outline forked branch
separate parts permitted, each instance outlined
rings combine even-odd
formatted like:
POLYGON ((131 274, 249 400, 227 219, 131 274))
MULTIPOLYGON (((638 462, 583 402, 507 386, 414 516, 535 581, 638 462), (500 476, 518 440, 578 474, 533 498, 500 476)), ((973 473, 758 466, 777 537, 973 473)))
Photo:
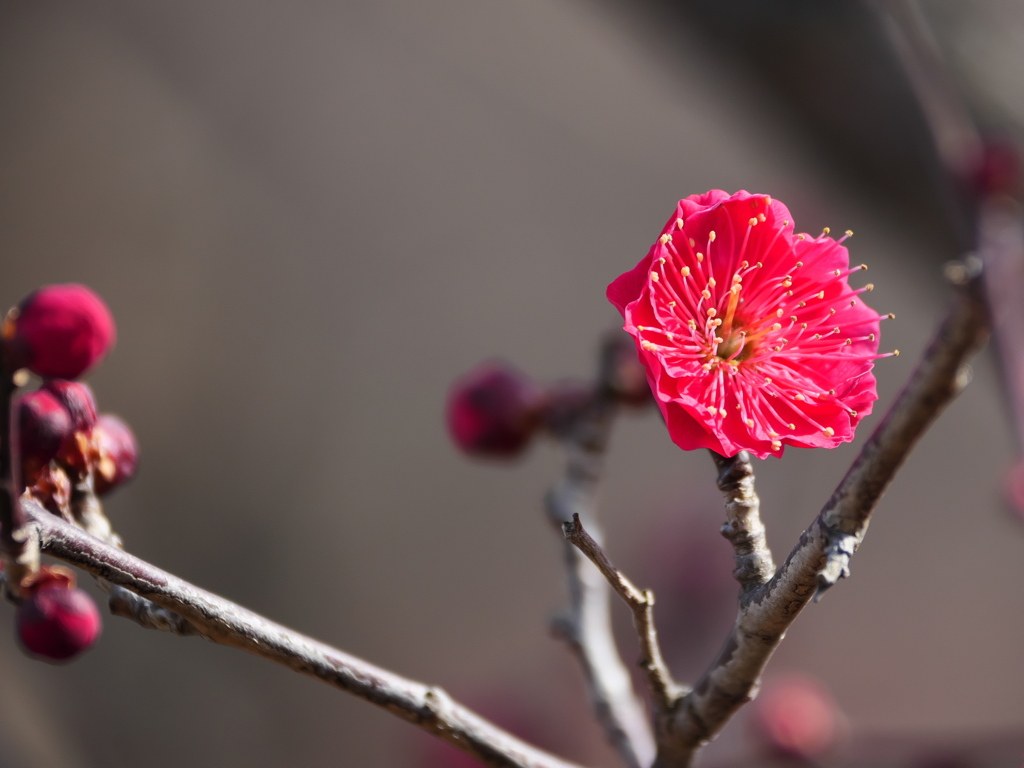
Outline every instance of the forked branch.
POLYGON ((987 317, 981 289, 980 262, 970 258, 967 263, 950 269, 949 275, 957 290, 952 307, 910 379, 833 494, 774 576, 765 584, 749 592, 741 602, 736 622, 720 653, 691 692, 676 704, 670 728, 659 732, 656 768, 684 768, 691 765, 696 752, 717 734, 737 710, 753 696, 764 667, 790 625, 815 594, 826 589, 848 573, 849 559, 863 538, 877 502, 921 435, 966 383, 965 363, 987 337, 987 317))

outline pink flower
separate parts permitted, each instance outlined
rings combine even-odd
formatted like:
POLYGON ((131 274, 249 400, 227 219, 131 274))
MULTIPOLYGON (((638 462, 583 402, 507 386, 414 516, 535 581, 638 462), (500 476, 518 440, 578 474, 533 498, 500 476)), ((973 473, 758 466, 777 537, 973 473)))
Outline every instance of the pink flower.
POLYGON ((625 330, 633 335, 649 382, 674 442, 684 449, 708 448, 728 457, 745 450, 761 458, 782 454, 785 445, 804 447, 834 447, 853 438, 855 426, 869 412, 878 395, 871 370, 877 355, 880 316, 857 297, 874 286, 851 290, 846 276, 865 267, 850 268, 847 248, 824 234, 816 238, 794 232, 787 207, 767 196, 714 190, 681 200, 659 238, 635 269, 620 276, 608 288, 607 297, 623 313, 625 330))

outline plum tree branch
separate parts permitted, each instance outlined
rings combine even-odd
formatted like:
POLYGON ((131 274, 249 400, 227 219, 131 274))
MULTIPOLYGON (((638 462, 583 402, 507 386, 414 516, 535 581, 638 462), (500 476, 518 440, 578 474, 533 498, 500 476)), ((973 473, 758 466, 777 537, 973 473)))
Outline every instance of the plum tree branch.
POLYGON ((668 710, 682 694, 681 688, 673 679, 660 649, 653 613, 655 599, 652 591, 639 589, 619 570, 612 563, 598 543, 585 529, 578 514, 573 514, 573 521, 562 524, 565 537, 596 566, 611 587, 627 605, 633 614, 634 622, 641 648, 641 657, 639 665, 645 673, 650 691, 654 699, 656 711, 668 710))
MULTIPOLYGON (((629 768, 648 768, 655 755, 654 738, 645 707, 635 692, 630 674, 617 649, 612 631, 609 588, 603 576, 576 547, 567 540, 563 545, 569 593, 569 609, 553 621, 553 632, 567 643, 581 665, 593 709, 610 742, 629 768)), ((559 532, 575 518, 584 520, 596 540, 601 538, 595 514, 595 498, 603 466, 603 460, 618 401, 615 388, 617 361, 621 358, 623 338, 618 334, 606 339, 603 345, 596 387, 582 393, 576 405, 554 415, 548 426, 565 450, 567 459, 564 474, 546 497, 546 510, 549 519, 559 532)))
POLYGON ((30 529, 41 550, 178 615, 202 635, 215 643, 243 650, 318 679, 383 708, 462 749, 486 765, 501 768, 581 768, 536 748, 505 732, 452 699, 441 689, 410 680, 280 625, 227 600, 191 584, 94 537, 55 516, 30 499, 22 501, 30 529))
POLYGON ((776 570, 772 555, 767 543, 765 528, 760 517, 760 502, 754 487, 754 476, 749 457, 744 451, 733 457, 724 457, 711 450, 712 458, 719 472, 717 480, 718 487, 725 497, 726 519, 720 532, 734 546, 736 567, 733 574, 741 586, 741 601, 768 582, 776 570))
POLYGON ((684 768, 691 765, 698 750, 715 736, 738 709, 753 697, 763 668, 793 621, 814 595, 826 589, 848 573, 849 559, 863 538, 875 506, 918 439, 967 382, 965 362, 987 338, 988 322, 981 287, 981 262, 973 257, 947 271, 957 290, 953 304, 909 380, 833 494, 802 536, 783 564, 767 583, 749 591, 740 604, 736 621, 720 653, 690 693, 676 702, 670 729, 659 730, 656 768, 684 768))
POLYGON ((0 354, 0 550, 6 571, 7 587, 15 597, 21 596, 21 584, 24 577, 37 571, 39 566, 39 552, 30 533, 20 499, 20 463, 16 447, 18 443, 18 425, 15 413, 15 395, 17 391, 16 372, 11 368, 6 354, 0 354))

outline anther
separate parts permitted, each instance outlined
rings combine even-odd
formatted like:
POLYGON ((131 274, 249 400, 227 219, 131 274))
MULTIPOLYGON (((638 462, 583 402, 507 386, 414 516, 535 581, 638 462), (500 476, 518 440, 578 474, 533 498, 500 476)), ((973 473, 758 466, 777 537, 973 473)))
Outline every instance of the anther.
POLYGON ((677 228, 681 230, 682 229, 684 228, 684 221, 681 217, 676 219, 676 224, 677 228))
POLYGON ((671 234, 665 233, 660 236, 659 241, 661 245, 665 245, 673 240, 671 234))
POLYGON ((847 338, 845 341, 845 345, 849 346, 852 345, 852 340, 851 338, 847 338))
POLYGON ((709 241, 714 242, 716 239, 716 233, 714 230, 710 231, 708 236, 709 240, 709 241))
POLYGON ((873 283, 869 283, 864 286, 864 290, 868 292, 873 291, 875 287, 873 283))
POLYGON ((668 302, 668 307, 673 308, 674 308, 677 306, 677 302, 675 301, 672 301, 668 302))
POLYGON ((717 314, 717 309, 716 309, 712 307, 707 310, 707 315, 710 317, 715 317, 717 314))
POLYGON ((774 323, 776 324, 773 324, 772 329, 773 331, 777 331, 781 330, 782 325, 778 323, 774 323))
POLYGON ((650 274, 651 280, 655 281, 653 282, 658 282, 660 278, 658 273, 653 271, 650 274))
POLYGON ((699 252, 695 253, 698 263, 702 263, 704 259, 704 257, 703 253, 699 252))
POLYGON ((748 222, 748 225, 752 227, 756 225, 758 223, 758 219, 755 217, 751 217, 748 222))
POLYGON ((877 336, 873 333, 871 333, 868 338, 869 338, 870 341, 875 341, 876 337, 877 336))
POLYGON ((689 276, 690 272, 690 268, 687 266, 682 266, 679 271, 681 276, 685 277, 689 276))
POLYGON ((695 241, 693 238, 689 238, 688 241, 688 242, 691 247, 695 246, 695 241))
POLYGON ((900 351, 897 349, 896 348, 893 352, 893 356, 897 357, 900 355, 900 351))
POLYGON ((783 307, 776 310, 776 316, 778 317, 782 317, 784 313, 783 307))
POLYGON ((711 298, 711 296, 710 292, 706 289, 705 289, 701 292, 701 296, 706 300, 711 298))
POLYGON ((708 281, 708 286, 711 288, 715 287, 717 284, 714 278, 712 276, 708 281))
POLYGON ((834 429, 830 427, 826 427, 823 431, 823 434, 827 436, 827 437, 831 437, 835 435, 834 429))
POLYGON ((830 232, 830 228, 828 227, 824 227, 822 233, 824 235, 828 235, 830 232))
POLYGON ((837 277, 841 275, 842 273, 840 269, 836 269, 834 272, 834 275, 837 276, 837 277))
POLYGON ((895 319, 896 316, 895 313, 889 313, 884 317, 887 317, 889 319, 895 319))
POLYGON ((745 422, 748 427, 748 428, 752 428, 756 425, 753 419, 748 418, 745 422))
POLYGON ((764 213, 760 213, 759 215, 758 213, 758 219, 761 223, 766 221, 766 217, 764 213))
POLYGON ((660 257, 662 258, 659 258, 659 263, 663 264, 663 266, 666 262, 666 260, 664 257, 660 257))
POLYGON ((791 430, 795 430, 796 429, 796 425, 794 423, 790 423, 786 426, 791 430))
POLYGON ((768 435, 772 438, 777 438, 781 435, 778 433, 773 430, 769 430, 768 435))
POLYGON ((772 451, 777 451, 781 449, 781 442, 776 440, 777 441, 772 441, 771 446, 772 451))
POLYGON ((860 270, 865 271, 868 269, 868 265, 866 264, 860 264, 859 267, 860 270))
POLYGON ((819 300, 823 299, 825 294, 825 293, 822 289, 816 296, 819 300))
POLYGON ((794 399, 798 401, 803 401, 806 399, 804 395, 800 393, 796 393, 798 394, 794 395, 794 399))
POLYGON ((845 236, 848 237, 848 238, 853 236, 853 231, 848 229, 848 230, 845 231, 845 236))

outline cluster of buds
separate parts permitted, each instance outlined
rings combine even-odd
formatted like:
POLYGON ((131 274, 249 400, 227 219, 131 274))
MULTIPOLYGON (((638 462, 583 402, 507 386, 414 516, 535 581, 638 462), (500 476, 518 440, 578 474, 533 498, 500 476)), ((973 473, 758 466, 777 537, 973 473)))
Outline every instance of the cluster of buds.
MULTIPOLYGON (((99 498, 127 482, 135 472, 138 454, 135 438, 127 424, 115 415, 98 413, 94 396, 88 384, 75 380, 95 366, 113 346, 116 332, 110 311, 99 297, 85 286, 73 284, 42 287, 9 312, 2 326, 3 359, 7 372, 24 369, 43 379, 38 388, 17 397, 13 414, 18 458, 16 479, 23 494, 48 510, 111 544, 120 543, 103 511, 99 498)), ((73 576, 63 568, 44 567, 21 584, 17 632, 24 648, 35 656, 55 661, 67 660, 90 646, 100 633, 99 614, 89 595, 75 587, 73 576)))
POLYGON ((448 431, 454 443, 467 455, 485 458, 510 459, 521 455, 536 436, 545 431, 557 434, 574 415, 594 402, 595 398, 603 398, 628 406, 638 407, 653 402, 646 375, 631 344, 616 335, 607 341, 604 352, 605 362, 602 380, 593 385, 576 382, 559 382, 549 386, 542 385, 509 364, 496 361, 484 363, 459 378, 449 390, 446 413, 448 431))

